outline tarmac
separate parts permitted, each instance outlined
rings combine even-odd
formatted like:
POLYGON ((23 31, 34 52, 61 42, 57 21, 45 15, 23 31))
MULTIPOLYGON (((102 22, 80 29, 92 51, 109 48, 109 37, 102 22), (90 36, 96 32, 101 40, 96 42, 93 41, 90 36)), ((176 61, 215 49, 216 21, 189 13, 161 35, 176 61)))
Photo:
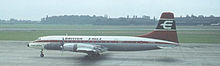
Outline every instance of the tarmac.
POLYGON ((85 55, 87 54, 82 53, 78 53, 65 51, 65 52, 58 51, 46 50, 44 51, 45 57, 42 58, 38 56, 41 54, 39 49, 28 48, 26 45, 27 45, 28 41, 0 41, 0 66, 220 66, 220 44, 207 44, 201 43, 203 44, 190 43, 184 44, 182 42, 181 46, 173 48, 167 48, 155 50, 145 51, 109 51, 105 52, 102 56, 95 58, 90 58, 85 55))

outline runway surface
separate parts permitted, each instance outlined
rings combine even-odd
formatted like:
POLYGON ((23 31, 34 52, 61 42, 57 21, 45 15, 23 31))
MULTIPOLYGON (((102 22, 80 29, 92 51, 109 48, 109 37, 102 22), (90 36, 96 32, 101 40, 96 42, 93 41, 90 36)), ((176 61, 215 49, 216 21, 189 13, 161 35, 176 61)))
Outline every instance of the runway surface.
POLYGON ((182 43, 180 47, 161 49, 157 50, 143 51, 121 52, 123 51, 108 51, 103 55, 101 57, 95 58, 90 58, 86 57, 86 54, 80 53, 66 52, 68 51, 62 53, 61 51, 44 51, 45 55, 44 59, 39 57, 40 53, 40 50, 26 47, 27 42, 19 41, 0 41, 0 66, 219 66, 220 64, 220 44, 193 44, 195 43, 187 44, 183 44, 182 43))

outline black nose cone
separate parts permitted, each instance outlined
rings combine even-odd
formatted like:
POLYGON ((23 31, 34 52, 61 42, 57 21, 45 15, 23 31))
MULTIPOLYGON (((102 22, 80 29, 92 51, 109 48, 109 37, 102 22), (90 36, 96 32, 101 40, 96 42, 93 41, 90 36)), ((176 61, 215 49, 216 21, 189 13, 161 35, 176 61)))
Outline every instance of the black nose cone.
POLYGON ((27 47, 29 47, 29 44, 27 44, 27 47))

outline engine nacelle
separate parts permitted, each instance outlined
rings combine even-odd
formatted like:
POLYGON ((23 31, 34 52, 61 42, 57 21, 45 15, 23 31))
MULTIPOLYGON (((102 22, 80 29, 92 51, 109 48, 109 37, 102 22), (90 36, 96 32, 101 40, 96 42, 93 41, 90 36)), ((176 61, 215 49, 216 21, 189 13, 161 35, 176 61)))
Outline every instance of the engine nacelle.
MULTIPOLYGON (((66 43, 63 45, 64 49, 63 50, 67 51, 80 52, 91 52, 91 51, 95 52, 95 46, 93 45, 80 43, 66 43)), ((62 47, 61 46, 61 48, 62 48, 62 47)))

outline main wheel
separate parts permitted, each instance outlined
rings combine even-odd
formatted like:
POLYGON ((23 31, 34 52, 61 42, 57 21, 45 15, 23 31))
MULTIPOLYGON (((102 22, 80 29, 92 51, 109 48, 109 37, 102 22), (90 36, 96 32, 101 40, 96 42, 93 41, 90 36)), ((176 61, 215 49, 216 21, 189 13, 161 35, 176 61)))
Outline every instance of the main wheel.
POLYGON ((40 54, 40 57, 44 57, 44 54, 40 54))
POLYGON ((98 53, 96 54, 88 54, 88 57, 99 57, 101 55, 98 53))

